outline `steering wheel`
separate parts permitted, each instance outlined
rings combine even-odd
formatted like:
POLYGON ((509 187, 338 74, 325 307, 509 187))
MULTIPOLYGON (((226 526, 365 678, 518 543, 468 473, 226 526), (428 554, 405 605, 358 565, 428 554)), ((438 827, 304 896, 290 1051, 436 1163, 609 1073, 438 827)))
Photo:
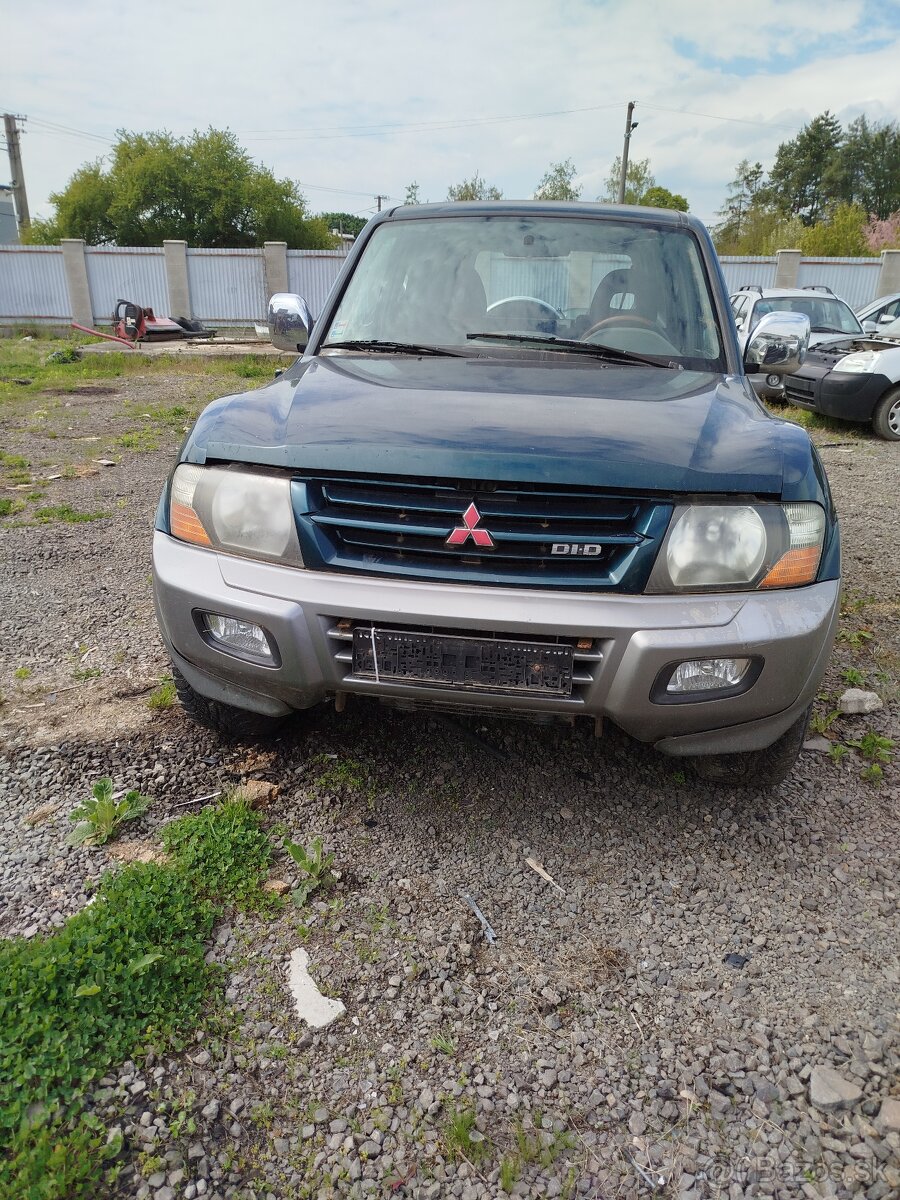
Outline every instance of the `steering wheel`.
POLYGON ((582 334, 580 341, 587 341, 593 334, 606 327, 617 325, 649 329, 658 334, 662 333, 659 326, 648 318, 629 312, 615 315, 605 318, 596 323, 582 334))
POLYGON ((547 301, 533 296, 522 295, 505 298, 495 302, 488 307, 487 313, 496 313, 505 306, 517 305, 521 306, 524 319, 528 319, 532 316, 527 310, 529 306, 536 306, 540 311, 541 316, 551 316, 558 321, 564 316, 560 311, 547 301))

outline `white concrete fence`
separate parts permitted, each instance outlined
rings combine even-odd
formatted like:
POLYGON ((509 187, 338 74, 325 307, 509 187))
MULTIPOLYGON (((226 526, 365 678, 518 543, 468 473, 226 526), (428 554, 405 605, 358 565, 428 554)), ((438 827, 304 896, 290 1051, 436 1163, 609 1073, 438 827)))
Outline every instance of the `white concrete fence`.
MULTIPOLYGON (((260 249, 196 249, 179 240, 166 241, 161 247, 129 248, 112 246, 88 247, 82 240, 65 239, 60 246, 0 245, 0 326, 42 325, 63 327, 73 321, 86 325, 108 325, 117 299, 122 298, 152 309, 161 315, 194 317, 211 326, 242 327, 264 322, 268 297, 276 291, 290 291, 304 296, 317 315, 345 259, 347 250, 289 250, 285 242, 268 242, 260 249)), ((783 250, 770 257, 722 256, 721 261, 729 291, 747 284, 786 287, 825 284, 856 309, 879 296, 900 291, 900 250, 884 251, 879 258, 803 258, 799 250, 783 250)), ((535 259, 522 264, 511 263, 501 279, 508 295, 535 283, 535 259)))
POLYGON ((315 314, 319 311, 345 259, 347 250, 289 250, 285 242, 268 242, 260 249, 195 249, 178 240, 165 241, 162 247, 129 248, 113 246, 89 247, 80 239, 64 239, 59 246, 0 245, 0 326, 32 325, 63 326, 73 321, 89 326, 108 325, 119 297, 153 309, 159 315, 196 318, 211 326, 245 327, 265 321, 267 300, 276 291, 293 291, 304 296, 315 314))

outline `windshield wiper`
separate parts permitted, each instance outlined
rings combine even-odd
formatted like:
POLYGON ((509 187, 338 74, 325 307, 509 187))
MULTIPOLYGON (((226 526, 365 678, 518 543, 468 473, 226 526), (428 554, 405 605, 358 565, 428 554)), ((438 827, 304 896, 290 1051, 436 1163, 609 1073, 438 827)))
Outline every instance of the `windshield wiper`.
POLYGON ((825 325, 811 326, 811 332, 829 332, 844 335, 848 337, 860 335, 839 328, 825 325))
POLYGON ((549 335, 530 335, 511 333, 479 332, 466 334, 468 340, 481 339, 504 341, 512 341, 574 351, 585 355, 618 362, 638 363, 665 369, 682 369, 679 363, 663 362, 656 358, 617 348, 573 339, 567 339, 549 335))
POLYGON ((444 347, 395 341, 375 340, 361 340, 334 341, 321 344, 320 349, 334 349, 357 350, 388 353, 403 353, 419 355, 444 356, 464 356, 461 351, 452 350, 444 347))

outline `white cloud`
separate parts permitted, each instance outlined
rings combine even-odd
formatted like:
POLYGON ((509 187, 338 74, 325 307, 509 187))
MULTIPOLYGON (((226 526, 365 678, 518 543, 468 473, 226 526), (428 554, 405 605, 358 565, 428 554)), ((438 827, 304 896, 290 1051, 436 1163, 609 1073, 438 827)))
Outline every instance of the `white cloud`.
POLYGON ((825 107, 848 119, 862 110, 881 120, 900 117, 900 20, 881 6, 876 25, 861 0, 759 0, 751 6, 696 0, 556 0, 451 0, 442 6, 357 2, 329 7, 224 0, 214 5, 157 0, 141 18, 128 19, 119 5, 91 0, 76 6, 57 0, 34 0, 5 14, 1 104, 32 117, 22 147, 32 209, 47 213, 47 198, 82 162, 103 152, 104 144, 48 131, 38 117, 111 137, 117 128, 185 131, 210 125, 234 128, 252 153, 283 176, 360 194, 307 190, 311 207, 354 211, 374 206, 375 191, 402 198, 408 181, 417 179, 424 199, 442 199, 449 185, 476 170, 510 196, 529 196, 550 162, 571 157, 589 198, 598 193, 621 144, 625 101, 638 100, 632 153, 649 159, 659 182, 687 196, 700 217, 711 220, 741 157, 771 163, 778 144, 825 107), (347 126, 468 120, 564 109, 595 109, 567 115, 417 131, 399 128, 365 132, 347 126))

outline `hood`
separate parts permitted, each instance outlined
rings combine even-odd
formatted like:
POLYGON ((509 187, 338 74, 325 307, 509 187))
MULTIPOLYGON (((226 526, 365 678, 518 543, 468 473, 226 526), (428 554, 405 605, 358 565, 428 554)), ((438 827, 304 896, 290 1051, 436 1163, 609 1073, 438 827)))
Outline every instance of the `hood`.
POLYGON ((769 417, 750 392, 743 377, 566 359, 554 354, 534 359, 320 356, 303 360, 266 388, 212 402, 199 418, 182 451, 183 462, 238 461, 302 470, 566 484, 646 491, 782 494, 785 475, 809 473, 809 441, 800 429, 769 417))

